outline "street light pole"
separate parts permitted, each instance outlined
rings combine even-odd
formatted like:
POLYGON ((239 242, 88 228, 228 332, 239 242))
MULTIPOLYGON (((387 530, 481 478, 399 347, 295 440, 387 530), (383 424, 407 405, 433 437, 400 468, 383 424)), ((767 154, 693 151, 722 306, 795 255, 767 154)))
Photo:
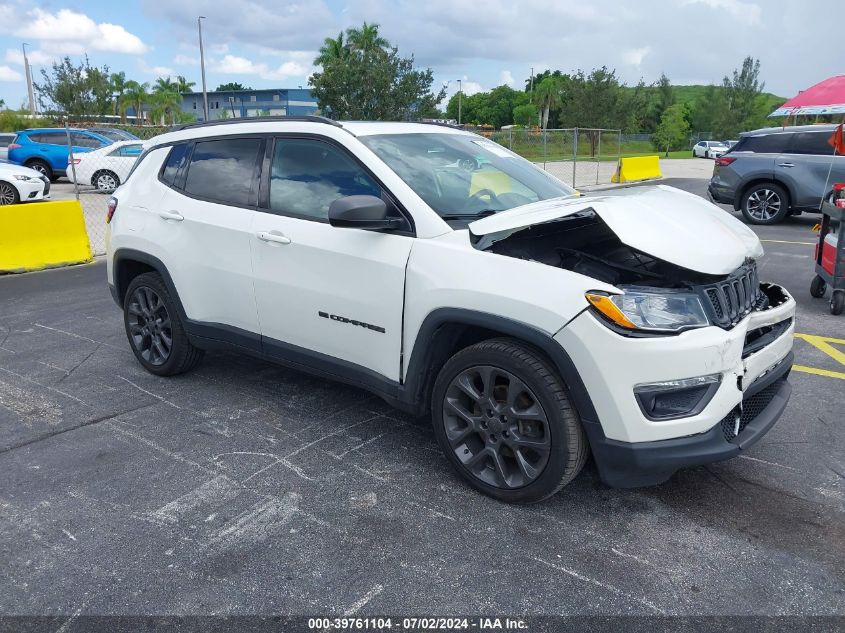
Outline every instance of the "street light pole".
POLYGON ((198 24, 199 44, 200 52, 201 72, 203 96, 203 104, 204 120, 209 121, 209 113, 207 92, 205 71, 201 21, 206 16, 199 16, 197 19, 198 24))
POLYGON ((462 102, 461 104, 462 98, 462 79, 457 79, 459 86, 459 90, 458 95, 459 99, 458 104, 458 125, 461 125, 461 110, 462 102))
POLYGON ((35 106, 33 88, 30 65, 29 64, 25 49, 28 44, 23 42, 22 48, 24 63, 24 67, 27 84, 27 92, 29 103, 30 114, 34 117, 36 113, 35 106))

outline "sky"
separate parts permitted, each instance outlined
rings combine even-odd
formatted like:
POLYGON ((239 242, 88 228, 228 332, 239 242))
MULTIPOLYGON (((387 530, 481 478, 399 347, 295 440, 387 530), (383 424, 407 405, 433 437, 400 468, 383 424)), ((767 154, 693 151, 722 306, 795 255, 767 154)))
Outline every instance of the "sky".
POLYGON ((19 108, 27 98, 20 44, 25 42, 36 83, 42 69, 65 54, 78 61, 86 52, 93 66, 108 65, 111 71, 124 71, 129 79, 152 82, 159 76, 184 75, 201 89, 196 21, 198 15, 206 16, 203 26, 208 89, 233 80, 252 87, 306 88, 315 55, 324 38, 363 21, 379 23, 381 33, 405 55, 414 54, 418 66, 430 67, 435 73, 435 88, 445 84, 449 95, 457 91, 460 78, 466 95, 504 84, 520 89, 531 72, 552 68, 567 72, 604 66, 615 69, 626 83, 653 82, 664 72, 675 84, 718 83, 749 55, 759 58, 766 90, 787 98, 832 75, 845 73, 845 57, 841 52, 843 0, 424 0, 230 0, 224 3, 201 0, 0 0, 0 96, 9 107, 19 108))

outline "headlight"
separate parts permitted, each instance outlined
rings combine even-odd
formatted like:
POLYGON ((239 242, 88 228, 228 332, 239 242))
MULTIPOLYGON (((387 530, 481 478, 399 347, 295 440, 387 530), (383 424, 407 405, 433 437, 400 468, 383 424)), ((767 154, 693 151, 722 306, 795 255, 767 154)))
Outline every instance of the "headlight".
POLYGON ((34 182, 39 180, 39 178, 36 178, 25 175, 14 175, 14 178, 20 181, 30 181, 34 182))
POLYGON ((595 293, 587 293, 586 297, 596 311, 613 323, 626 329, 659 332, 677 332, 685 329, 706 326, 710 324, 698 295, 688 292, 627 290, 623 295, 610 295, 595 293))

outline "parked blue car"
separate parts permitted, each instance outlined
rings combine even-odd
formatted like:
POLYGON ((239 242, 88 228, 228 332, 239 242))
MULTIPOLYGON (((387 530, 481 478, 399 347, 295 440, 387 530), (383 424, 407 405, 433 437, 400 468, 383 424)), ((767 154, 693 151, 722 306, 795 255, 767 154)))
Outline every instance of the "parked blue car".
MULTIPOLYGON (((67 133, 64 128, 40 128, 18 131, 15 139, 8 147, 8 158, 10 162, 29 167, 44 174, 48 178, 53 181, 62 176, 66 175, 69 155, 67 133)), ((114 142, 102 135, 84 129, 70 129, 70 135, 74 153, 84 153, 110 144, 114 142)))

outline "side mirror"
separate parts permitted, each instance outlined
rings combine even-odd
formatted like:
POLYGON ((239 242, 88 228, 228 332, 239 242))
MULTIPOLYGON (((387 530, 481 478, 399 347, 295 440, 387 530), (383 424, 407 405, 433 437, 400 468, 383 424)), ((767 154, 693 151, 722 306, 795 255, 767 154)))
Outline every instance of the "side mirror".
POLYGON ((387 216, 387 205, 382 199, 369 195, 355 195, 339 198, 330 205, 328 215, 331 226, 349 228, 390 230, 400 228, 404 222, 399 218, 391 218, 387 216))

